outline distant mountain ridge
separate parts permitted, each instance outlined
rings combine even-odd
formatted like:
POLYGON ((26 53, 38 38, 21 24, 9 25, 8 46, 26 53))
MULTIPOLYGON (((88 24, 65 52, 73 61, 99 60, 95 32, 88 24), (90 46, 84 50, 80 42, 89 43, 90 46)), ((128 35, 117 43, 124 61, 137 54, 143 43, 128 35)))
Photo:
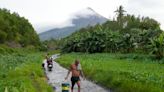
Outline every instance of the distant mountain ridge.
POLYGON ((56 39, 58 39, 68 36, 76 31, 78 31, 78 29, 83 28, 89 26, 93 26, 97 24, 101 24, 107 21, 108 19, 102 16, 96 12, 91 8, 85 8, 87 9, 77 12, 73 18, 71 19, 72 25, 73 23, 73 26, 69 26, 61 28, 55 28, 39 34, 39 36, 41 40, 42 41, 46 40, 50 40, 51 38, 56 39))

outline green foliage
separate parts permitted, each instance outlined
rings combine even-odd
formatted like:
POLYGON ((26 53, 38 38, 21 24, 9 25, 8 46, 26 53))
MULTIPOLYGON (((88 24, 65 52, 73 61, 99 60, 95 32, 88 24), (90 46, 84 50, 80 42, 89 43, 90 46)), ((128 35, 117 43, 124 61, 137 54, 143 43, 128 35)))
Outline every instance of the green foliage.
POLYGON ((103 30, 103 26, 99 25, 98 25, 93 28, 94 27, 89 27, 85 29, 81 29, 79 32, 75 33, 68 37, 64 39, 64 43, 62 51, 65 52, 87 52, 91 53, 100 52, 125 52, 123 53, 137 52, 138 50, 142 50, 142 52, 147 53, 149 53, 149 49, 148 46, 151 42, 150 39, 152 39, 160 34, 162 32, 159 30, 143 30, 143 31, 140 29, 134 28, 127 31, 126 30, 122 33, 123 32, 109 30, 107 29, 103 30))
POLYGON ((25 50, 14 50, 13 53, 8 54, 0 53, 0 92, 53 92, 52 88, 51 87, 47 85, 46 80, 44 76, 44 74, 42 70, 41 64, 43 59, 42 54, 42 53, 31 52, 31 50, 28 54, 25 50))
POLYGON ((160 36, 153 39, 151 39, 151 46, 150 44, 151 50, 153 52, 150 52, 155 54, 157 59, 161 59, 164 55, 164 34, 163 32, 160 36))
POLYGON ((149 55, 133 54, 111 54, 107 53, 95 54, 86 54, 76 53, 73 53, 69 54, 65 54, 60 57, 57 61, 58 62, 62 65, 67 68, 69 68, 70 64, 76 59, 79 59, 83 68, 84 73, 86 76, 88 78, 99 84, 100 84, 115 92, 164 92, 164 77, 163 79, 164 73, 164 66, 161 64, 159 64, 154 61, 150 60, 149 55))
POLYGON ((25 17, 21 17, 16 13, 10 13, 10 11, 6 9, 0 9, 0 44, 4 44, 4 43, 9 45, 11 47, 15 47, 16 44, 20 44, 21 46, 25 47, 29 45, 33 45, 36 46, 40 44, 38 36, 34 30, 34 29, 27 19, 23 18, 25 17), (12 44, 9 44, 10 43, 12 44))
POLYGON ((0 30, 0 43, 4 43, 7 37, 7 34, 4 32, 0 30))
MULTIPOLYGON (((117 20, 111 20, 101 25, 98 24, 93 27, 82 28, 77 32, 62 40, 64 40, 62 51, 65 52, 85 52, 90 53, 103 52, 109 52, 116 53, 114 52, 129 53, 140 53, 149 54, 153 48, 154 48, 152 44, 153 44, 151 40, 158 37, 161 33, 163 33, 158 22, 155 20, 151 18, 147 17, 135 17, 137 16, 127 14, 126 16, 124 13, 125 11, 121 5, 115 12, 117 13, 117 20), (151 47, 149 46, 152 45, 151 47)), ((160 55, 153 53, 151 53, 161 57, 162 58, 163 56, 163 50, 162 50, 160 55)), ((158 47, 161 48, 163 47, 158 47)))
POLYGON ((59 50, 61 46, 62 42, 62 40, 58 40, 52 39, 51 40, 47 40, 41 43, 40 51, 41 50, 42 51, 46 51, 59 50))
MULTIPOLYGON (((91 53, 100 52, 104 51, 105 47, 105 40, 107 40, 106 37, 108 34, 107 34, 102 30, 100 25, 97 25, 95 29, 93 30, 83 32, 83 30, 84 30, 86 29, 82 29, 81 32, 73 34, 73 36, 69 36, 71 37, 66 38, 66 42, 64 48, 63 46, 63 51, 69 52, 73 51, 78 52, 89 52, 91 53), (101 40, 100 38, 101 36, 101 40)), ((92 27, 87 28, 90 29, 92 29, 92 27)))
POLYGON ((142 18, 140 26, 140 28, 148 30, 148 29, 157 30, 155 29, 160 29, 160 24, 155 20, 148 17, 144 18, 142 18))

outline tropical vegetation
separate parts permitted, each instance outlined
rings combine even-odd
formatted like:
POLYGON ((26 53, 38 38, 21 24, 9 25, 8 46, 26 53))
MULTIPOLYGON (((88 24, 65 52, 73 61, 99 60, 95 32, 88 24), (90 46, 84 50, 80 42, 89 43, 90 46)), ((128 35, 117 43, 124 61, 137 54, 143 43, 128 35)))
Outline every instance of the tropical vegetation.
POLYGON ((7 48, 1 47, 0 48, 0 92, 53 92, 52 88, 48 85, 43 71, 41 65, 43 58, 43 53, 39 52, 36 52, 34 49, 33 51, 30 49, 16 49, 5 47, 7 48))
POLYGON ((38 36, 35 31, 34 29, 27 19, 18 15, 17 13, 11 13, 9 10, 5 9, 0 9, 0 92, 53 92, 52 88, 47 84, 46 78, 41 66, 43 59, 43 52, 39 52, 39 50, 43 50, 42 49, 38 36))
POLYGON ((115 11, 118 15, 116 19, 110 20, 105 23, 101 25, 97 24, 96 26, 88 26, 87 28, 83 28, 81 29, 77 32, 64 39, 64 43, 62 49, 63 52, 81 52, 94 53, 98 52, 123 53, 139 53, 152 54, 156 55, 157 60, 162 58, 164 53, 162 49, 163 49, 163 47, 164 39, 163 41, 164 34, 160 28, 160 24, 155 20, 151 18, 147 17, 143 17, 126 14, 125 16, 124 11, 122 6, 121 6, 115 11))
POLYGON ((159 64, 155 61, 150 58, 152 56, 147 55, 135 54, 121 54, 101 53, 92 54, 82 53, 69 53, 61 56, 57 61, 58 62, 63 66, 67 68, 69 68, 70 64, 72 64, 75 59, 79 59, 81 63, 82 67, 82 68, 87 79, 89 79, 96 83, 105 87, 109 90, 109 88, 113 92, 164 92, 164 68, 163 64, 159 64))
POLYGON ((108 89, 110 89, 114 92, 164 92, 164 65, 163 67, 164 61, 164 32, 160 28, 160 24, 154 19, 147 17, 136 16, 128 14, 121 5, 115 12, 117 17, 112 20, 109 20, 103 24, 98 24, 94 26, 88 26, 87 28, 83 28, 69 36, 61 40, 59 46, 63 52, 61 56, 57 61, 64 67, 69 68, 70 64, 76 59, 80 60, 85 74, 87 78, 93 81, 98 84, 102 85, 108 89))
POLYGON ((6 9, 0 9, 0 44, 5 44, 11 47, 23 47, 32 46, 36 46, 40 44, 38 36, 34 30, 34 29, 27 19, 26 19, 23 17, 19 16, 19 14, 14 12, 15 13, 10 13, 10 11, 6 9))

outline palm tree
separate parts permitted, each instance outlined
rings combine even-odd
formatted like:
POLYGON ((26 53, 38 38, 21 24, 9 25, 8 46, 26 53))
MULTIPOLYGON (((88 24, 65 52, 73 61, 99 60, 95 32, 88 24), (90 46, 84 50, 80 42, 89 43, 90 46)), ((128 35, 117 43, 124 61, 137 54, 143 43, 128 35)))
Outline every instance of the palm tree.
POLYGON ((120 28, 121 30, 123 26, 123 20, 124 12, 126 12, 123 8, 123 6, 121 4, 118 9, 115 11, 117 15, 117 21, 120 28))

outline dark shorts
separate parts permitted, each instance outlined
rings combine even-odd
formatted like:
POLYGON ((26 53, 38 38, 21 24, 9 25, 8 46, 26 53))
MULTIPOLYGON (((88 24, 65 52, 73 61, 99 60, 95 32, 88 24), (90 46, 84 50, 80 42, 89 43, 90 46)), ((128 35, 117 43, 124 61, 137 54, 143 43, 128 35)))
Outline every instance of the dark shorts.
POLYGON ((71 81, 76 83, 76 82, 80 81, 80 78, 78 77, 71 77, 71 81))
POLYGON ((76 82, 77 83, 79 80, 80 82, 80 77, 71 77, 72 86, 72 90, 76 82))

